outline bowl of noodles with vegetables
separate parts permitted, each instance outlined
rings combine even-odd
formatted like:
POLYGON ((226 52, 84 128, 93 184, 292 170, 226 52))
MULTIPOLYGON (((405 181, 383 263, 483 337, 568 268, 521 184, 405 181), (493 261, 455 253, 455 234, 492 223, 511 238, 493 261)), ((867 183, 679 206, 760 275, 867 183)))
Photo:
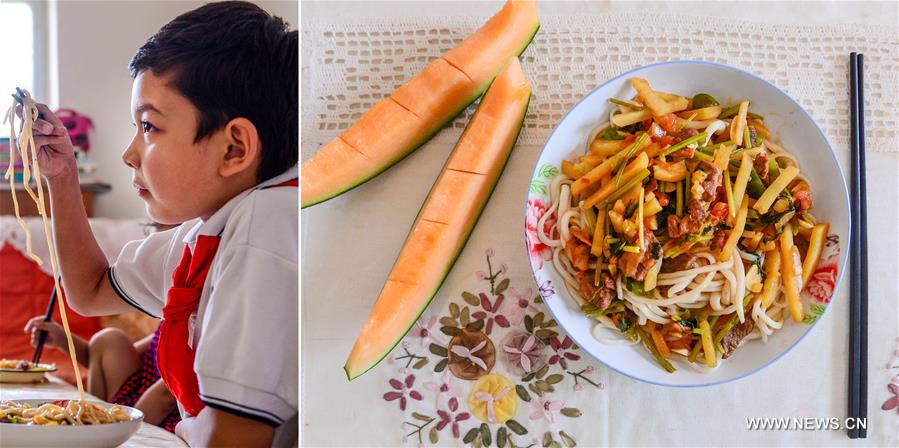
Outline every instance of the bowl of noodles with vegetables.
POLYGON ((525 213, 526 241, 532 269, 541 294, 552 315, 580 347, 613 370, 639 380, 666 386, 705 386, 735 380, 762 369, 790 351, 820 319, 838 285, 845 264, 849 237, 849 198, 838 160, 820 128, 799 104, 776 86, 750 73, 726 65, 697 61, 676 61, 646 66, 620 75, 588 93, 557 125, 539 156, 531 182, 525 213))
POLYGON ((114 447, 126 442, 139 428, 143 419, 143 412, 129 407, 99 402, 76 400, 64 400, 54 401, 31 399, 12 401, 0 401, 0 430, 4 446, 54 447, 67 446, 114 447))

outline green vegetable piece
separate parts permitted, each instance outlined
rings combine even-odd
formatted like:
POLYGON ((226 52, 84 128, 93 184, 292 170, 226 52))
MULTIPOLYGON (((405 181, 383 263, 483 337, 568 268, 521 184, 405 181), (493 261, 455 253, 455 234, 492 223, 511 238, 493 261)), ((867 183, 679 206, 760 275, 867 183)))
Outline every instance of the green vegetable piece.
MULTIPOLYGON (((764 193, 765 187, 757 171, 753 168, 750 174, 750 179, 747 186, 747 191, 750 197, 757 199, 764 193)), ((769 175, 770 177, 770 170, 769 175)))
POLYGON ((635 110, 642 110, 645 108, 644 107, 634 103, 628 101, 620 100, 616 98, 609 98, 609 102, 613 103, 614 104, 626 107, 628 107, 635 110))
POLYGON ((662 156, 666 156, 691 144, 706 140, 707 134, 703 132, 696 135, 683 140, 671 146, 661 153, 662 156))
POLYGON ((634 325, 634 328, 645 346, 668 373, 672 373, 676 371, 673 365, 666 359, 660 355, 649 335, 638 325, 634 325))
POLYGON ((706 93, 699 93, 692 98, 692 108, 696 109, 713 106, 718 106, 719 102, 711 95, 706 93))
POLYGON ((615 126, 610 126, 604 130, 601 134, 602 139, 609 140, 623 140, 627 137, 620 132, 615 126))
POLYGON ((768 172, 769 183, 774 181, 780 175, 780 171, 779 166, 772 157, 769 161, 769 174, 768 172))

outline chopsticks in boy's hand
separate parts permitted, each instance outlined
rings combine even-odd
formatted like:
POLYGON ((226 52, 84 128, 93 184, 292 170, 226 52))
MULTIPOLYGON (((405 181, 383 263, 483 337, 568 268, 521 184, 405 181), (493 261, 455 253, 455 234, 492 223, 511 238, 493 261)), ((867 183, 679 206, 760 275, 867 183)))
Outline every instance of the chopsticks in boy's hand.
MULTIPOLYGON (((47 333, 44 329, 39 331, 38 339, 32 361, 34 364, 38 364, 42 354, 42 350, 46 340, 47 333)), ((47 307, 44 319, 45 322, 51 320, 52 314, 57 298, 56 288, 54 288, 47 307)))
POLYGON ((850 141, 852 165, 851 170, 851 194, 854 207, 851 208, 850 277, 850 307, 849 382, 848 417, 854 421, 848 431, 848 435, 851 439, 866 438, 866 429, 857 424, 866 421, 867 409, 867 270, 866 261, 867 255, 865 157, 865 143, 863 71, 863 55, 852 52, 850 56, 850 86, 851 136, 850 141))

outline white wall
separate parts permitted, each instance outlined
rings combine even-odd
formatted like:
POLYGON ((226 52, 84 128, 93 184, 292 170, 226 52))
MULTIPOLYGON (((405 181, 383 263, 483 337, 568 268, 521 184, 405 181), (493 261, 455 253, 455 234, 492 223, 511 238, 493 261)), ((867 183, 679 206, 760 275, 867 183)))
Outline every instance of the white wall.
MULTIPOLYGON (((61 1, 57 2, 59 106, 72 108, 90 117, 96 127, 91 135, 90 157, 98 164, 98 178, 112 185, 112 191, 95 198, 95 216, 112 218, 145 218, 144 206, 131 187, 131 171, 121 162, 121 154, 133 135, 129 110, 131 87, 131 81, 127 65, 134 52, 165 23, 182 13, 200 6, 204 2, 188 1, 61 1)), ((268 11, 285 19, 295 30, 298 25, 298 3, 294 1, 267 0, 255 2, 268 11)))

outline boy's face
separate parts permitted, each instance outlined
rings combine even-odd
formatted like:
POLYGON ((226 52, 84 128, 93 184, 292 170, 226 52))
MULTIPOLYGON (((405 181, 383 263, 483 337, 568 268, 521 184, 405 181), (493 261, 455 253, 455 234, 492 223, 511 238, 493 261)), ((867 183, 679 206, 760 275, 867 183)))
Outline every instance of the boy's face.
POLYGON ((136 128, 135 135, 123 155, 124 162, 133 169, 133 183, 137 193, 145 202, 148 214, 153 220, 163 224, 178 224, 198 217, 207 218, 221 205, 218 170, 223 148, 228 147, 222 132, 218 131, 198 142, 194 142, 199 113, 192 103, 169 85, 170 77, 158 76, 149 71, 143 71, 135 78, 132 89, 131 112, 136 128))

